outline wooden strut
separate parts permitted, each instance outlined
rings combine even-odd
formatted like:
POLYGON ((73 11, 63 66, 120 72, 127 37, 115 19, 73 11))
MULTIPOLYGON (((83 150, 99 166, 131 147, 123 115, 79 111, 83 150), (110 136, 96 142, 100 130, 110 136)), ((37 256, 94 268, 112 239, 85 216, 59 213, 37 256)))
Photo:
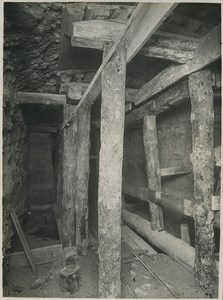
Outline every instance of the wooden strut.
POLYGON ((24 234, 20 224, 16 213, 14 209, 11 209, 11 217, 15 226, 16 230, 21 242, 24 249, 24 251, 28 260, 32 270, 35 276, 37 273, 37 269, 34 261, 33 260, 32 254, 28 244, 27 242, 24 234))
POLYGON ((68 122, 62 126, 62 130, 68 126, 75 116, 76 111, 79 109, 83 102, 87 101, 92 104, 100 93, 101 92, 100 79, 101 74, 103 70, 111 58, 114 54, 118 46, 122 42, 128 42, 127 53, 127 63, 131 60, 157 29, 171 12, 177 5, 172 3, 154 3, 150 4, 146 3, 140 3, 136 8, 127 23, 121 35, 117 39, 110 49, 96 73, 93 79, 89 85, 82 98, 76 107, 76 110, 72 114, 68 122))

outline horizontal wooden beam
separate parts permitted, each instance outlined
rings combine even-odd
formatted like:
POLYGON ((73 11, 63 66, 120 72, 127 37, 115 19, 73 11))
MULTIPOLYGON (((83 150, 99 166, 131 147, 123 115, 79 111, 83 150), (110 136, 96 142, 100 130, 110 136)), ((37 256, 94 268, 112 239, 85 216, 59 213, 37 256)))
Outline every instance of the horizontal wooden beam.
POLYGON ((171 88, 167 91, 153 98, 153 100, 149 102, 138 108, 133 109, 131 113, 126 116, 125 121, 125 126, 128 126, 134 123, 139 121, 147 115, 150 114, 158 115, 158 114, 167 110, 174 106, 178 105, 189 100, 189 93, 188 84, 187 80, 177 84, 171 88))
POLYGON ((127 41, 127 61, 129 62, 138 52, 151 37, 155 32, 177 5, 177 3, 147 3, 143 4, 139 14, 132 23, 130 27, 127 32, 125 37, 127 41))
POLYGON ((123 183, 123 193, 135 198, 137 198, 143 201, 150 201, 157 204, 170 209, 180 214, 192 217, 193 215, 193 201, 164 193, 146 189, 147 188, 137 187, 123 183))
POLYGON ((176 260, 181 262, 192 270, 193 270, 195 257, 195 252, 194 248, 183 241, 166 232, 165 230, 157 232, 151 229, 151 223, 137 215, 132 213, 126 209, 122 209, 122 217, 125 223, 131 228, 150 241, 151 243, 176 260))
POLYGON ((168 67, 162 71, 143 86, 139 90, 136 96, 136 100, 135 104, 139 105, 153 96, 161 92, 175 83, 193 72, 197 71, 205 67, 213 62, 218 59, 221 55, 221 48, 220 27, 219 25, 201 39, 196 48, 195 52, 191 61, 183 65, 179 65, 175 64, 168 67))
POLYGON ((17 102, 17 104, 35 104, 54 105, 62 105, 66 104, 66 95, 55 94, 43 93, 22 92, 17 92, 16 98, 17 102))
MULTIPOLYGON (((131 126, 135 123, 138 122, 142 119, 147 115, 150 114, 157 115, 172 108, 173 107, 185 102, 189 101, 190 97, 189 96, 189 92, 188 83, 187 79, 183 81, 178 83, 177 83, 166 91, 160 94, 153 97, 151 101, 147 102, 138 108, 136 107, 127 115, 126 116, 125 121, 125 125, 126 127, 131 126)), ((220 91, 215 89, 214 89, 214 97, 218 97, 222 94, 218 92, 220 91)))
POLYGON ((33 125, 29 127, 29 131, 32 132, 48 133, 56 133, 58 129, 56 126, 47 126, 37 125, 33 125))
MULTIPOLYGON (((192 57, 198 41, 198 39, 192 38, 182 35, 169 33, 161 31, 157 31, 151 37, 149 42, 145 44, 139 54, 151 57, 167 59, 180 63, 184 63, 191 59, 192 57)), ((73 23, 73 33, 71 39, 71 45, 78 47, 84 47, 98 49, 103 50, 106 43, 110 42, 114 42, 117 38, 122 32, 125 27, 125 23, 117 23, 108 19, 109 20, 94 20, 78 22, 73 23)))
POLYGON ((121 42, 127 41, 127 62, 129 62, 133 57, 141 48, 147 41, 157 29, 164 20, 177 4, 159 3, 143 3, 145 4, 140 3, 136 8, 133 13, 131 17, 125 27, 121 35, 116 39, 115 43, 111 46, 110 50, 106 56, 87 89, 81 100, 78 104, 76 110, 86 101, 92 103, 96 100, 101 89, 100 87, 101 79, 100 79, 102 71, 114 53, 121 42))
POLYGON ((161 168, 161 177, 165 177, 181 175, 190 173, 194 172, 192 170, 192 166, 191 168, 179 167, 169 167, 167 168, 161 168))
MULTIPOLYGON (((54 262, 62 260, 63 254, 62 246, 63 245, 59 244, 57 245, 49 246, 41 248, 33 249, 31 251, 35 264, 38 265, 54 262)), ((26 257, 24 252, 16 252, 18 253, 13 253, 9 255, 9 265, 11 268, 29 266, 29 264, 26 257)))
MULTIPOLYGON (((62 83, 61 86, 61 90, 63 93, 67 93, 67 103, 72 104, 77 104, 81 99, 87 89, 89 85, 89 83, 83 82, 70 82, 66 83, 62 83)), ((125 102, 127 102, 134 103, 135 99, 134 95, 135 96, 138 90, 136 89, 130 88, 126 88, 125 91, 125 102)))
MULTIPOLYGON (((166 194, 166 193, 149 190, 147 188, 130 185, 124 182, 123 181, 122 190, 123 194, 125 194, 131 197, 136 198, 142 201, 147 201, 145 202, 151 201, 164 207, 171 209, 171 210, 186 216, 193 217, 193 201, 188 199, 181 198, 173 195, 166 194)), ((220 196, 213 196, 212 199, 212 210, 220 210, 220 196)), ((219 228, 220 224, 220 216, 219 212, 216 212, 215 217, 215 226, 219 228)))
MULTIPOLYGON (((149 241, 154 245, 160 249, 171 257, 175 260, 181 263, 192 271, 193 271, 194 267, 195 257, 195 249, 180 239, 175 237, 164 230, 159 232, 153 231, 151 228, 151 223, 137 215, 125 209, 122 209, 122 218, 127 225, 149 241)), ((219 270, 219 262, 215 260, 217 270, 219 270)))

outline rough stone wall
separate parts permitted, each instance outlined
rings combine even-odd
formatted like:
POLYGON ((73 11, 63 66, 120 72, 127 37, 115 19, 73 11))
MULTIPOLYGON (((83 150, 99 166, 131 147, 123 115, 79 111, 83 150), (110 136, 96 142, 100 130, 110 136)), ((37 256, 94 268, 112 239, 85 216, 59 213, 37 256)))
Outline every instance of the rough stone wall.
POLYGON ((27 189, 26 185, 27 181, 27 172, 26 168, 27 164, 27 155, 28 151, 27 142, 27 130, 21 110, 15 105, 15 89, 16 91, 15 78, 13 72, 13 67, 7 59, 7 56, 4 57, 4 83, 3 106, 3 258, 11 246, 11 237, 13 233, 12 228, 12 222, 9 213, 10 207, 13 207, 17 212, 19 216, 24 212, 24 205, 27 194, 27 189))
POLYGON ((28 173, 27 169, 28 151, 27 129, 21 109, 15 104, 16 100, 16 91, 56 92, 56 77, 61 17, 61 3, 4 3, 4 71, 3 75, 4 81, 3 110, 3 256, 5 256, 11 245, 11 236, 13 233, 13 228, 9 213, 10 206, 15 208, 19 216, 23 214, 25 209, 24 205, 27 198, 27 187, 28 173))

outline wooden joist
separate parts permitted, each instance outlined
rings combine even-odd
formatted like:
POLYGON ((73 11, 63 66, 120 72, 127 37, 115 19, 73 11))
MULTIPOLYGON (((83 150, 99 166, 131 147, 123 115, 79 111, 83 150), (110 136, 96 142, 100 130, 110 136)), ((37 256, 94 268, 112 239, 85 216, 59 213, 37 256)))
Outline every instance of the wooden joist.
MULTIPOLYGON (((63 93, 67 93, 67 103, 70 104, 77 104, 81 99, 87 89, 89 85, 89 83, 83 82, 70 82, 66 83, 62 83, 61 86, 61 90, 63 93)), ((134 96, 136 95, 137 91, 137 89, 130 88, 126 88, 125 93, 125 102, 127 102, 134 103, 135 99, 134 96)))
POLYGON ((43 93, 22 92, 17 92, 16 98, 17 102, 17 104, 35 104, 54 105, 62 105, 66 104, 66 95, 55 94, 43 93))
POLYGON ((158 114, 167 110, 174 106, 178 105, 189 100, 189 93, 188 84, 187 80, 177 84, 164 93, 153 98, 153 100, 149 102, 138 108, 133 109, 131 113, 126 116, 125 121, 125 126, 128 126, 138 121, 139 121, 147 115, 150 114, 158 115, 158 114))
POLYGON ((193 215, 193 201, 164 193, 162 192, 151 190, 146 189, 148 188, 141 187, 137 187, 124 183, 123 184, 123 193, 130 196, 147 202, 149 201, 161 206, 172 210, 179 214, 188 216, 192 217, 193 215))
POLYGON ((115 42, 111 47, 106 57, 103 61, 97 72, 78 105, 76 109, 78 110, 82 103, 86 101, 93 103, 97 98, 100 93, 101 72, 111 58, 118 46, 122 41, 127 41, 128 50, 127 51, 127 62, 129 62, 133 57, 147 41, 157 29, 171 11, 177 4, 170 4, 166 3, 164 4, 154 3, 150 4, 148 3, 142 4, 140 3, 135 10, 132 15, 125 27, 121 35, 117 38, 115 42))
POLYGON ((38 125, 34 125, 29 127, 30 132, 34 132, 49 133, 56 133, 57 131, 57 127, 55 126, 48 126, 38 125))
POLYGON ((156 31, 160 25, 161 25, 171 12, 177 5, 177 3, 144 3, 141 8, 137 17, 132 21, 131 25, 126 34, 125 38, 127 41, 127 61, 129 62, 138 52, 156 31))
MULTIPOLYGON (((151 57, 167 59, 180 63, 184 63, 191 59, 197 44, 198 39, 192 38, 182 35, 177 34, 173 34, 161 31, 157 31, 151 38, 149 42, 145 44, 139 54, 151 57)), ((77 47, 85 47, 90 48, 99 49, 103 50, 104 45, 109 42, 114 42, 117 38, 122 32, 125 27, 125 23, 115 22, 108 19, 109 20, 94 20, 78 22, 73 23, 73 31, 71 39, 71 45, 77 47), (89 32, 89 27, 91 29, 89 32)))
POLYGON ((175 64, 168 67, 162 71, 148 82, 141 88, 136 96, 137 100, 136 100, 135 104, 140 104, 146 100, 150 99, 153 96, 167 88, 181 79, 195 71, 199 70, 210 64, 219 58, 220 58, 221 54, 220 26, 219 25, 201 39, 196 48, 195 52, 191 61, 183 65, 179 65, 175 64))
POLYGON ((192 168, 178 167, 169 167, 167 168, 161 168, 161 177, 165 177, 181 175, 186 174, 192 173, 192 168))
MULTIPOLYGON (((36 265, 39 265, 58 261, 62 260, 63 252, 61 243, 57 245, 49 246, 41 248, 33 249, 31 249, 31 253, 34 261, 36 265)), ((21 267, 28 266, 29 264, 27 260, 24 252, 17 252, 9 255, 9 265, 11 268, 16 267, 21 267)))

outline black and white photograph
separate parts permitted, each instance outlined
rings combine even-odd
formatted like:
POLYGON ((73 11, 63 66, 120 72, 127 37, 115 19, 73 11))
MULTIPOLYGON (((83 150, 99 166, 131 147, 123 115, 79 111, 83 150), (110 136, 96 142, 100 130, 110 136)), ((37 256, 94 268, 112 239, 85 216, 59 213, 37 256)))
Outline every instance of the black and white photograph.
POLYGON ((222 247, 221 162, 222 115, 221 94, 222 79, 221 42, 221 15, 222 5, 220 1, 178 1, 129 2, 107 1, 2 1, 2 65, 1 69, 2 129, 1 141, 2 149, 2 246, 2 278, 1 297, 6 298, 40 298, 203 299, 222 299, 223 265, 222 247))

